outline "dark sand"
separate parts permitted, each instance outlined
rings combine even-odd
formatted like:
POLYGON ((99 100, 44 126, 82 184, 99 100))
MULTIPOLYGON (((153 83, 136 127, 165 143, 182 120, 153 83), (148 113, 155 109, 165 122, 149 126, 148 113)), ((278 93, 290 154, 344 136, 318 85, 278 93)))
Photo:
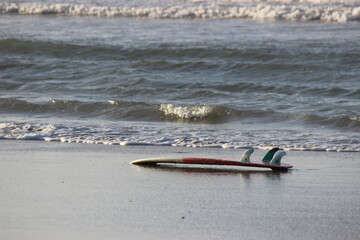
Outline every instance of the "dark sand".
MULTIPOLYGON (((294 165, 294 169, 286 173, 275 173, 270 170, 263 170, 229 167, 223 168, 167 167, 144 167, 129 165, 130 161, 146 157, 181 156, 240 157, 244 150, 140 146, 117 146, 45 142, 41 141, 16 141, 0 140, 0 240, 83 239, 220 239, 357 239, 360 235, 360 153, 306 152, 289 152, 283 161, 294 165)), ((259 159, 266 151, 256 150, 252 159, 259 159)))

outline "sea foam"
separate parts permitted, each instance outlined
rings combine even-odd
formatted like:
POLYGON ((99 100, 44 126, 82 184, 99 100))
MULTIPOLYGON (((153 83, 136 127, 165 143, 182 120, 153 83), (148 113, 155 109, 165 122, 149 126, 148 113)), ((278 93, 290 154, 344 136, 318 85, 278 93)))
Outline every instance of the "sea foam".
POLYGON ((344 137, 343 133, 324 136, 311 131, 281 130, 274 129, 262 130, 250 130, 236 131, 224 128, 220 131, 210 125, 191 128, 186 125, 182 126, 178 124, 176 127, 162 123, 161 127, 147 126, 129 126, 117 123, 115 127, 91 126, 80 126, 72 125, 28 123, 6 122, 0 124, 0 140, 39 140, 52 141, 67 143, 82 143, 126 146, 130 145, 143 146, 164 146, 187 147, 224 148, 249 148, 249 146, 260 149, 269 149, 273 147, 279 147, 289 151, 320 151, 343 152, 360 152, 360 146, 357 134, 344 137))
POLYGON ((200 119, 205 117, 211 113, 213 109, 213 107, 208 105, 188 106, 176 106, 172 104, 161 104, 160 108, 159 110, 163 112, 166 115, 174 116, 178 118, 187 119, 200 119))
POLYGON ((276 20, 299 21, 310 21, 317 20, 329 22, 337 22, 360 21, 360 5, 355 2, 330 1, 326 3, 319 0, 313 0, 309 1, 257 1, 228 3, 198 4, 168 5, 150 6, 107 6, 95 5, 73 4, 48 4, 26 3, 0 3, 0 14, 16 14, 39 15, 51 14, 77 16, 121 17, 171 18, 172 19, 195 18, 208 19, 218 18, 222 19, 233 18, 246 18, 258 20, 276 20))

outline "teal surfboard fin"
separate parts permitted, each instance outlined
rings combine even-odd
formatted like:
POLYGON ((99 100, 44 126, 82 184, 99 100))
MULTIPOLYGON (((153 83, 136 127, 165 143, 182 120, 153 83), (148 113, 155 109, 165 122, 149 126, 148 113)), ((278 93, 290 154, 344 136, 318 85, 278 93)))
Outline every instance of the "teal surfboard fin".
POLYGON ((263 158, 262 161, 265 162, 270 162, 272 159, 274 155, 279 149, 280 148, 271 148, 273 149, 269 150, 263 158))
POLYGON ((280 165, 281 163, 281 158, 286 155, 286 152, 282 151, 280 152, 278 152, 270 162, 270 164, 276 164, 280 165))
POLYGON ((255 151, 254 150, 253 148, 246 150, 243 154, 240 161, 242 162, 246 162, 246 163, 250 162, 250 158, 251 154, 255 151))

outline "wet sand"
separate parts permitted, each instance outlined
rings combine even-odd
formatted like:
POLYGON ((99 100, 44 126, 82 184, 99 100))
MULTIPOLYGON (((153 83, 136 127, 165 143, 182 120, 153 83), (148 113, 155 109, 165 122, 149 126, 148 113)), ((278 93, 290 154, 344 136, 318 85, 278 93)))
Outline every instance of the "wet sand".
MULTIPOLYGON (((206 239, 356 239, 360 234, 359 224, 360 220, 360 153, 306 152, 289 152, 283 161, 294 165, 294 169, 286 173, 275 173, 270 170, 249 168, 182 167, 178 166, 144 167, 129 165, 130 161, 146 157, 181 156, 240 157, 244 150, 140 146, 114 146, 36 141, 18 141, 0 140, 0 239, 14 240, 22 239, 206 239)), ((254 160, 259 158, 266 152, 258 149, 252 156, 254 160)))

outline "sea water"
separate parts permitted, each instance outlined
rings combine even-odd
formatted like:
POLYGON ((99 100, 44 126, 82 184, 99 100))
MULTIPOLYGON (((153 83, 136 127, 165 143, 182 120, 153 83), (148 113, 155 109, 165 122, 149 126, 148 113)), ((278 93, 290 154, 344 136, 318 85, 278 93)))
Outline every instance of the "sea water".
POLYGON ((252 147, 266 149, 275 146, 290 150, 339 151, 360 151, 360 0, 225 0, 221 1, 175 0, 98 1, 92 0, 10 0, 0 2, 0 139, 22 139, 121 145, 153 145, 199 147, 242 148, 252 147))

